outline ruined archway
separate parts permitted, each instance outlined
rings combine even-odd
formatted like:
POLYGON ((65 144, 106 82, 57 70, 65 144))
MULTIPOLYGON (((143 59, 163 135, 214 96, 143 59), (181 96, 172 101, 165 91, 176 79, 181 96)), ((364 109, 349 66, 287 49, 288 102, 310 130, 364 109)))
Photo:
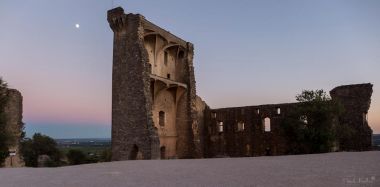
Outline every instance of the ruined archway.
POLYGON ((134 145, 132 148, 132 149, 129 155, 129 160, 136 160, 137 156, 139 150, 137 145, 134 145))

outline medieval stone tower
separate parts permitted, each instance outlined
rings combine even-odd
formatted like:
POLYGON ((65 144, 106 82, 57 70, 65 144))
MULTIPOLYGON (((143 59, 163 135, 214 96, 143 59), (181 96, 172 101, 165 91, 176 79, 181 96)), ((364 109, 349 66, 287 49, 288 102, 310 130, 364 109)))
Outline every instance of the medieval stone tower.
POLYGON ((197 102, 203 104, 195 93, 195 82, 193 66, 193 45, 179 38, 148 21, 142 16, 138 14, 125 14, 123 9, 119 7, 108 11, 107 19, 114 33, 113 56, 112 99, 112 160, 175 158, 184 158, 199 157, 201 153, 197 112, 197 102))

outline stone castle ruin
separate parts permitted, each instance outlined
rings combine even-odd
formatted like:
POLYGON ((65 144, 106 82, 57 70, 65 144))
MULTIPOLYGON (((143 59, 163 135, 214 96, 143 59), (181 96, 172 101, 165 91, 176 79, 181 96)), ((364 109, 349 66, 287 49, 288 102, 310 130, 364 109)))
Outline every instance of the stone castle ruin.
POLYGON ((22 115, 22 97, 21 93, 17 90, 13 89, 7 89, 6 92, 7 98, 7 102, 5 106, 4 111, 6 118, 6 122, 5 122, 7 134, 11 137, 8 143, 9 145, 9 155, 6 159, 4 165, 6 167, 21 167, 25 165, 20 155, 20 144, 22 133, 23 128, 22 115))
MULTIPOLYGON (((195 158, 226 156, 257 156, 270 154, 275 155, 285 154, 286 143, 278 129, 281 122, 288 111, 297 106, 297 103, 253 106, 216 109, 211 109, 196 94, 196 89, 193 62, 194 48, 192 43, 183 40, 145 19, 141 14, 125 14, 123 9, 119 7, 108 11, 107 20, 114 33, 112 91, 112 160, 154 159, 195 158)), ((370 150, 372 131, 368 125, 366 114, 369 108, 372 92, 372 84, 341 86, 333 89, 330 93, 333 99, 341 100, 345 108, 344 114, 339 117, 339 122, 356 128, 356 139, 340 142, 340 150, 370 150)))

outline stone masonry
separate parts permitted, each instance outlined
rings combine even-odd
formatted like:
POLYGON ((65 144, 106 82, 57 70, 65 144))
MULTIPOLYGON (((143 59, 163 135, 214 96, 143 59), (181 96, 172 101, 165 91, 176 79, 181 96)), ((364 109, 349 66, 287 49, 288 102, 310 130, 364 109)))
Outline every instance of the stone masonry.
POLYGON ((373 88, 372 90, 373 84, 367 84, 347 85, 334 88, 330 93, 332 98, 340 101, 345 109, 342 114, 339 118, 340 125, 346 128, 350 128, 353 134, 353 138, 349 139, 344 139, 340 140, 340 149, 346 151, 367 151, 371 149, 372 143, 372 130, 368 124, 368 111, 370 107, 373 88))
MULTIPOLYGON (((107 18, 110 26, 114 33, 113 50, 112 101, 112 160, 159 159, 251 156, 286 154, 286 142, 280 132, 280 125, 287 112, 297 107, 298 103, 253 106, 215 109, 210 109, 207 105, 196 93, 194 70, 193 64, 194 48, 192 44, 181 39, 145 19, 141 14, 125 14, 123 8, 119 7, 108 11, 107 18)), ((341 150, 368 150, 371 144, 371 136, 372 132, 368 125, 366 115, 369 109, 372 90, 372 84, 339 86, 331 91, 332 98, 342 102, 346 111, 339 119, 339 123, 353 129, 356 140, 339 140, 341 150)))
MULTIPOLYGON (((207 120, 205 151, 205 157, 230 157, 253 156, 276 155, 282 155, 287 154, 287 143, 281 131, 281 124, 288 112, 299 106, 298 103, 288 103, 286 104, 277 104, 254 106, 214 109, 210 110, 209 114, 211 118, 207 120)), ((373 84, 358 84, 352 85, 338 86, 329 92, 333 100, 338 100, 343 106, 343 114, 338 117, 338 122, 339 128, 350 128, 353 138, 348 140, 344 139, 338 140, 338 146, 335 151, 365 151, 371 149, 372 129, 368 126, 367 115, 371 102, 372 88, 373 84)))
POLYGON ((191 158, 202 153, 199 134, 196 108, 197 108, 197 97, 195 93, 195 86, 194 69, 192 64, 193 58, 193 45, 177 37, 148 21, 142 16, 138 14, 125 14, 123 9, 119 7, 108 11, 107 19, 114 34, 113 69, 112 94, 112 160, 139 159, 180 158, 191 158))
POLYGON ((22 159, 21 160, 19 145, 20 147, 21 136, 23 128, 22 115, 22 97, 21 93, 17 90, 13 89, 8 89, 7 92, 8 100, 4 110, 6 117, 6 129, 11 136, 12 137, 9 143, 10 147, 9 148, 10 155, 5 161, 5 167, 20 167, 24 166, 24 163, 22 159))

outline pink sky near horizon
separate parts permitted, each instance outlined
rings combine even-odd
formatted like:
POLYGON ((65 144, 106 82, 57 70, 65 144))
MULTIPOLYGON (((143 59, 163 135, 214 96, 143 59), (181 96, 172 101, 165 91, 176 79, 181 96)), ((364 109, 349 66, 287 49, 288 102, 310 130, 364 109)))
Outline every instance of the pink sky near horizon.
MULTIPOLYGON (((102 92, 104 93, 91 95, 91 93, 96 91, 89 89, 84 89, 80 90, 78 86, 70 88, 62 88, 58 90, 54 89, 48 89, 46 90, 22 85, 19 85, 21 91, 24 96, 24 117, 27 121, 50 122, 58 121, 61 123, 94 124, 98 124, 108 126, 111 124, 111 89, 102 92), (73 91, 67 91, 60 94, 61 90, 75 90, 73 91), (101 96, 104 100, 98 100, 101 96)), ((224 103, 220 102, 216 103, 211 103, 206 100, 206 103, 210 105, 213 108, 233 107, 265 104, 288 103, 295 102, 294 96, 291 97, 286 99, 285 98, 267 97, 261 93, 261 95, 255 96, 253 92, 251 98, 243 97, 237 100, 236 98, 232 99, 227 96, 221 96, 217 99, 224 99, 224 103)), ((375 133, 380 133, 380 116, 376 115, 380 108, 377 100, 372 100, 368 116, 370 125, 374 132, 375 133)), ((295 91, 294 95, 298 94, 300 92, 295 91)), ((70 83, 65 83, 62 85, 67 85, 70 83)), ((41 80, 36 80, 36 82, 41 80)))

